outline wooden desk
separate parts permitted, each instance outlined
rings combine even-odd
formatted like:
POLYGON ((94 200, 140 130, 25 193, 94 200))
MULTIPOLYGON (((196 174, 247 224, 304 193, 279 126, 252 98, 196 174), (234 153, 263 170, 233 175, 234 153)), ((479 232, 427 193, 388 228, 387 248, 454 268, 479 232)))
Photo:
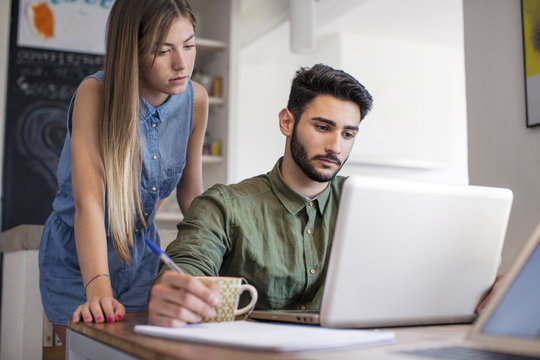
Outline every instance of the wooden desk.
POLYGON ((121 322, 110 324, 98 324, 70 323, 67 330, 66 358, 74 360, 85 359, 161 359, 215 359, 220 360, 287 359, 401 359, 404 355, 395 354, 396 350, 429 346, 436 346, 460 343, 469 329, 469 325, 459 325, 408 327, 389 329, 396 332, 397 340, 395 345, 325 351, 288 353, 265 352, 198 344, 135 334, 134 329, 135 324, 147 324, 145 314, 129 314, 121 322))

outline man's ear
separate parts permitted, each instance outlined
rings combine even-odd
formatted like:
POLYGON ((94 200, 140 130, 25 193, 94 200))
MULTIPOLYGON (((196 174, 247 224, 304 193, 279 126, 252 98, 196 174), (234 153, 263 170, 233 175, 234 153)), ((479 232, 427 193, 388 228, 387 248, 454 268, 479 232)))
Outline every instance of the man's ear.
POLYGON ((279 113, 279 123, 281 132, 286 136, 291 136, 294 126, 294 118, 291 112, 286 108, 283 108, 279 113))

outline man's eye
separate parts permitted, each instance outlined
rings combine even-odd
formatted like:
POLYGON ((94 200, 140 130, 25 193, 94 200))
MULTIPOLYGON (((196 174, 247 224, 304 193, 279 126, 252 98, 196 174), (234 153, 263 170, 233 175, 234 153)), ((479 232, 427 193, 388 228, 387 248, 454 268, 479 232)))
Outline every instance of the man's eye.
POLYGON ((316 128, 321 131, 327 131, 328 129, 328 127, 324 125, 316 125, 316 128))
POLYGON ((344 135, 343 135, 345 139, 354 139, 356 134, 352 133, 344 133, 344 135))

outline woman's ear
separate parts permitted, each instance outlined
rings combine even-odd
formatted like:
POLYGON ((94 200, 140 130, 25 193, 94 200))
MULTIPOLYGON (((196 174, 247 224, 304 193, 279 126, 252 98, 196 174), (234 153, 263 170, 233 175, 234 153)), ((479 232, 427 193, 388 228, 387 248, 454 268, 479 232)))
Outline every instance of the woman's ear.
POLYGON ((279 113, 279 123, 281 132, 286 136, 291 136, 294 126, 294 118, 291 112, 286 108, 283 108, 279 113))

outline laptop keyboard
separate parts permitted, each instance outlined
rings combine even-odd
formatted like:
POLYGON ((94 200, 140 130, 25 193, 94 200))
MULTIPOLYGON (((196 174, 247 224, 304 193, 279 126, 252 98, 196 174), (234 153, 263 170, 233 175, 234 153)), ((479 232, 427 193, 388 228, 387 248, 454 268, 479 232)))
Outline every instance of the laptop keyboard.
POLYGON ((496 352, 472 348, 454 346, 456 347, 447 347, 424 349, 420 349, 405 351, 400 351, 401 354, 413 355, 426 358, 448 360, 458 360, 462 359, 471 360, 516 360, 539 359, 540 357, 534 357, 496 352))

